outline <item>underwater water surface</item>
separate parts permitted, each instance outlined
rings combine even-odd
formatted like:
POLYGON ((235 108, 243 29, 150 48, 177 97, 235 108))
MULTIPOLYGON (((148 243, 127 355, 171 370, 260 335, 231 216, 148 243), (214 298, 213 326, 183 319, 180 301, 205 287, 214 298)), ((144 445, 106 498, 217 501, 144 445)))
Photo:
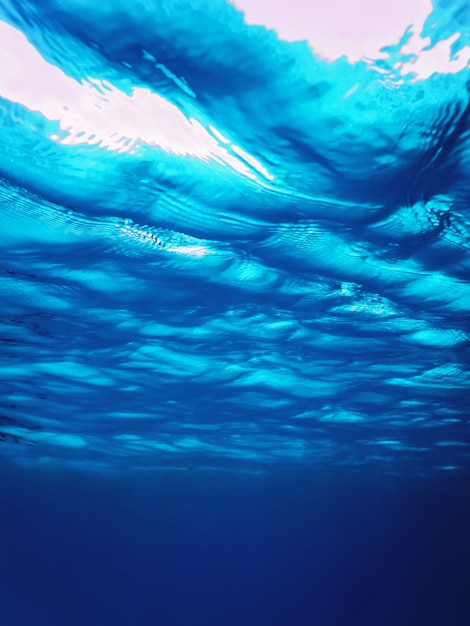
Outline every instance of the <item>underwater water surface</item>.
POLYGON ((350 1, 148 0, 0 0, 0 626, 468 626, 470 622, 470 91, 470 12, 468 0, 362 0, 350 1))
POLYGON ((252 473, 298 467, 427 477, 449 472, 469 472, 470 151, 469 12, 466 2, 425 2, 421 24, 406 14, 397 40, 383 36, 376 54, 333 47, 316 50, 316 35, 284 35, 281 25, 262 22, 245 7, 226 2, 94 3, 85 1, 4 2, 0 10, 0 92, 1 394, 0 445, 2 454, 23 465, 64 464, 99 471, 145 468, 224 468, 252 473))

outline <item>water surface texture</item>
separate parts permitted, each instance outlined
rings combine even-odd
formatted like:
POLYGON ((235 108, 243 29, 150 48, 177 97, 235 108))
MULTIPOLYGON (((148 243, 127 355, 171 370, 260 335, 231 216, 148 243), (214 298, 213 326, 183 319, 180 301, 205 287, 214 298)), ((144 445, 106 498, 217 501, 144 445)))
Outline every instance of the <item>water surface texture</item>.
POLYGON ((1 388, 0 451, 23 465, 61 463, 100 471, 131 468, 229 468, 250 473, 296 467, 420 476, 469 471, 470 152, 470 10, 466 0, 408 3, 395 32, 384 4, 378 17, 358 7, 336 32, 334 16, 301 15, 301 2, 286 16, 278 5, 253 13, 242 3, 166 0, 162 2, 3 1, 0 8, 0 294, 1 388))

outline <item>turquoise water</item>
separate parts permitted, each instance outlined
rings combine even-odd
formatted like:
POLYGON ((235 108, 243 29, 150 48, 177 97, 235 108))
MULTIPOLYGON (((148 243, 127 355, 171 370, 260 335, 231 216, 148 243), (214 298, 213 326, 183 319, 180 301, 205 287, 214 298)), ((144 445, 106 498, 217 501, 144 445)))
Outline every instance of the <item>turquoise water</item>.
POLYGON ((0 453, 22 465, 73 466, 100 472, 140 468, 219 469, 256 473, 292 468, 429 477, 447 473, 467 474, 469 467, 470 154, 469 67, 453 68, 469 44, 467 3, 436 3, 423 28, 430 48, 456 34, 445 57, 448 66, 423 73, 407 66, 414 58, 400 49, 412 32, 404 30, 401 43, 385 41, 381 59, 326 58, 305 41, 287 42, 275 30, 247 23, 244 14, 230 3, 97 3, 48 1, 1 4, 2 54, 0 101, 1 386, 0 453))
POLYGON ((467 0, 235 1, 2 0, 0 14, 0 626, 469 626, 470 416, 470 12, 467 0))

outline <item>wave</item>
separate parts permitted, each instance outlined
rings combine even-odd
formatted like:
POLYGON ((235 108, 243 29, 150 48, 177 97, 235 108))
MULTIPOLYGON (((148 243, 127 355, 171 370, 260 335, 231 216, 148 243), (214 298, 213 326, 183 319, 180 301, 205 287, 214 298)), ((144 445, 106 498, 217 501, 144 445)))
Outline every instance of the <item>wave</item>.
MULTIPOLYGON (((470 171, 469 72, 470 44, 465 26, 466 5, 437 3, 418 15, 405 7, 391 39, 361 41, 361 32, 332 16, 318 26, 312 16, 291 25, 273 10, 265 17, 241 3, 166 0, 157 6, 55 1, 2 4, 0 11, 0 38, 4 60, 0 74, 1 343, 2 414, 0 418, 1 449, 22 463, 65 462, 93 469, 139 467, 209 467, 256 471, 296 466, 423 474, 468 470, 466 395, 469 387, 470 229, 468 206, 470 171)), ((358 24, 375 19, 357 6, 358 24)))

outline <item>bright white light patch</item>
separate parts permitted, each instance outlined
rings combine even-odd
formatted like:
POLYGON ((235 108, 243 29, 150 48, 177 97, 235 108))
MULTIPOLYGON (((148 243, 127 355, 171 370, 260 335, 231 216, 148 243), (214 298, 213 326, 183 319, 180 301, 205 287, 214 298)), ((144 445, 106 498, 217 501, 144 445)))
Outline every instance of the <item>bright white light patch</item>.
POLYGON ((258 174, 269 180, 273 178, 258 161, 236 146, 222 147, 217 140, 220 135, 213 128, 210 134, 197 119, 186 117, 174 104, 147 88, 133 87, 130 96, 108 82, 92 77, 80 82, 69 77, 59 68, 49 64, 29 42, 24 34, 7 24, 0 21, 0 51, 2 58, 2 71, 0 75, 0 96, 41 114, 48 120, 58 122, 61 132, 50 136, 52 140, 65 145, 88 144, 119 152, 136 153, 143 143, 177 155, 194 157, 206 161, 214 160, 227 165, 248 178, 256 180, 258 174), (241 159, 230 153, 230 147, 233 153, 240 154, 241 159))
POLYGON ((456 58, 451 59, 450 46, 459 37, 459 33, 427 50, 429 39, 420 37, 425 21, 433 10, 432 0, 329 0, 325 3, 301 0, 229 0, 244 13, 246 23, 252 25, 262 25, 275 30, 280 38, 286 41, 307 41, 315 53, 331 61, 345 56, 351 64, 361 59, 385 59, 388 55, 381 49, 398 43, 408 28, 412 27, 412 36, 400 53, 417 55, 415 60, 402 65, 399 69, 402 76, 414 73, 417 79, 425 79, 435 72, 444 73, 455 73, 468 66, 470 59, 470 47, 466 46, 456 58))

